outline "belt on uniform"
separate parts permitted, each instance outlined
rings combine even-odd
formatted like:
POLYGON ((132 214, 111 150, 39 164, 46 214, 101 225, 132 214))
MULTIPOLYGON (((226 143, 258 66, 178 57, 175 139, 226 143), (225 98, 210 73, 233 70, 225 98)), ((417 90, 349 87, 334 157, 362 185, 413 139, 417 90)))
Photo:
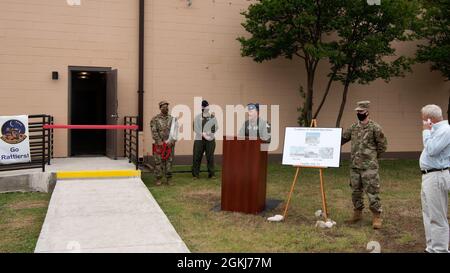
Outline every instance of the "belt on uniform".
POLYGON ((422 174, 427 174, 433 172, 448 170, 450 168, 446 167, 448 168, 437 169, 421 170, 422 174))

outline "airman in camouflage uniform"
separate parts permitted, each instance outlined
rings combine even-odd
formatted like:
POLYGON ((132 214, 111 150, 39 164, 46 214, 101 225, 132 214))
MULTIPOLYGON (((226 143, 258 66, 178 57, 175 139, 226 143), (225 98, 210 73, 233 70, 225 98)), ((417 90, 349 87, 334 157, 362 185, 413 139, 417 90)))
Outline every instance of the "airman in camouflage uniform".
POLYGON ((153 149, 153 156, 155 163, 155 167, 156 185, 161 185, 161 180, 164 175, 167 180, 167 184, 171 185, 170 184, 172 176, 172 165, 174 154, 175 147, 175 143, 176 139, 173 139, 170 134, 172 126, 172 122, 177 122, 175 118, 168 114, 168 107, 169 103, 166 101, 161 101, 159 105, 161 113, 152 118, 150 124, 152 136, 155 143, 153 144, 156 149, 153 149), (170 156, 164 160, 159 152, 157 151, 161 151, 164 143, 168 146, 170 150, 170 156))
POLYGON ((351 154, 350 185, 353 191, 352 195, 352 199, 354 207, 354 214, 352 219, 347 222, 354 223, 362 220, 362 211, 364 207, 364 202, 363 193, 367 194, 369 201, 370 209, 373 214, 373 228, 377 229, 381 228, 382 224, 381 214, 382 208, 379 196, 380 188, 379 168, 378 159, 382 153, 386 151, 387 147, 387 140, 380 125, 369 119, 369 101, 360 101, 356 110, 359 121, 351 125, 342 135, 342 145, 351 141, 351 154))

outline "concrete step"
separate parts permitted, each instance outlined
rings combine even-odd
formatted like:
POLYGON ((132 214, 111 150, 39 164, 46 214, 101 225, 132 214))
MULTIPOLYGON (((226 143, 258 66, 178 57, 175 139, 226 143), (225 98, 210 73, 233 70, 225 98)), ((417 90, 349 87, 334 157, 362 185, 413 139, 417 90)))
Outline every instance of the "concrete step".
POLYGON ((141 170, 87 170, 85 171, 56 171, 56 177, 58 180, 67 179, 87 179, 108 178, 115 178, 136 177, 141 178, 141 170))

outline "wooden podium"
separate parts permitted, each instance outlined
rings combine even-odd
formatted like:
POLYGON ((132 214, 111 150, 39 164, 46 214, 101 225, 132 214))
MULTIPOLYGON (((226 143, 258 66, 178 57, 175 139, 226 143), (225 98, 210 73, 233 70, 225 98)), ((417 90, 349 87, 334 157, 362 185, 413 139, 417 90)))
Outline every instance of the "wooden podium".
POLYGON ((232 140, 224 137, 223 146, 222 180, 221 199, 221 209, 225 211, 241 212, 252 214, 257 214, 261 212, 265 209, 266 195, 266 183, 268 155, 267 151, 261 151, 261 144, 265 143, 260 140, 239 140, 235 136, 232 140))

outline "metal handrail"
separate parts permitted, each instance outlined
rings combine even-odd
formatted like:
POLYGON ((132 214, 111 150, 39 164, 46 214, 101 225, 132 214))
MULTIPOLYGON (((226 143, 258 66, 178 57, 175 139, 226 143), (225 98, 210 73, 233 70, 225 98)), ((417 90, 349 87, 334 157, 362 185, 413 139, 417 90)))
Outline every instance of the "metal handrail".
MULTIPOLYGON (((139 156, 139 130, 138 128, 136 129, 124 129, 124 151, 125 157, 127 157, 129 161, 129 163, 134 163, 136 166, 137 170, 142 162, 142 160, 139 156)), ((124 119, 124 125, 137 125, 138 117, 136 116, 125 116, 124 119)))

